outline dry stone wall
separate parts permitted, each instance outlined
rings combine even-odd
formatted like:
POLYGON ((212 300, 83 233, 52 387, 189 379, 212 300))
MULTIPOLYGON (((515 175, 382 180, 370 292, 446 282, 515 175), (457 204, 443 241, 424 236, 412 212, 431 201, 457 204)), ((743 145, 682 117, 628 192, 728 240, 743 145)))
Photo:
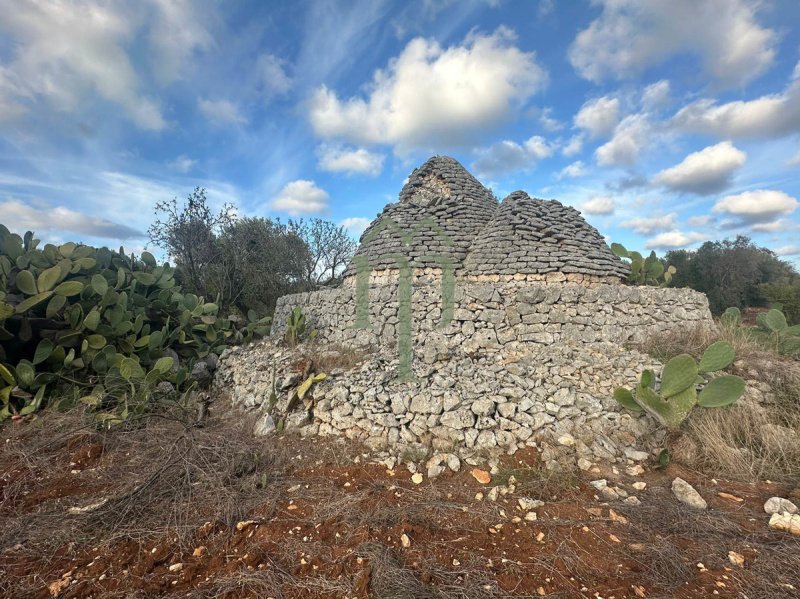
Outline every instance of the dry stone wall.
POLYGON ((428 474, 465 459, 472 461, 532 445, 538 447, 547 462, 577 461, 585 465, 600 460, 643 460, 664 438, 650 418, 623 411, 612 398, 613 387, 634 385, 643 369, 660 366, 650 357, 626 348, 624 344, 665 328, 712 323, 704 295, 688 290, 598 285, 593 288, 575 284, 481 283, 459 281, 455 289, 451 318, 444 323, 441 293, 438 285, 414 285, 411 295, 413 357, 411 381, 399 381, 398 336, 400 323, 398 285, 377 286, 369 290, 369 329, 355 328, 357 288, 349 287, 288 296, 278 301, 272 338, 253 346, 229 350, 222 357, 215 384, 231 393, 238 406, 260 413, 260 430, 267 433, 280 421, 307 434, 340 435, 358 439, 391 460, 423 450, 433 452, 428 474), (295 411, 285 412, 300 350, 321 354, 359 346, 368 349, 365 359, 352 369, 335 369, 295 411), (291 350, 279 344, 290 309, 301 306, 311 327, 318 331, 316 348, 291 350), (269 399, 275 389, 278 403, 269 399))
MULTIPOLYGON (((512 347, 524 344, 583 343, 640 341, 653 332, 665 329, 711 322, 707 297, 693 290, 597 284, 593 286, 574 284, 533 284, 523 281, 489 283, 461 281, 455 284, 452 317, 443 319, 441 285, 421 284, 412 286, 411 312, 417 349, 423 358, 429 353, 428 346, 462 347, 466 349, 512 347)), ((354 286, 286 296, 279 299, 274 317, 273 335, 280 336, 285 332, 286 320, 293 307, 302 307, 309 325, 326 341, 358 346, 395 343, 399 322, 398 284, 369 286, 366 308, 369 318, 369 328, 356 328, 358 291, 354 286)))
POLYGON ((378 347, 359 364, 349 370, 333 369, 292 412, 286 412, 290 390, 299 380, 295 365, 304 361, 304 355, 326 356, 342 350, 338 347, 319 342, 312 348, 287 349, 271 338, 253 346, 225 350, 216 378, 217 387, 231 395, 237 407, 259 413, 258 432, 269 433, 280 423, 308 435, 337 435, 361 441, 378 455, 390 460, 408 460, 410 456, 430 456, 428 475, 434 475, 462 460, 480 464, 526 446, 537 447, 548 465, 571 463, 585 468, 598 461, 647 460, 652 449, 662 446, 663 433, 649 418, 622 411, 611 396, 614 386, 634 384, 642 369, 658 366, 652 358, 612 343, 581 345, 558 344, 466 352, 462 348, 430 360, 413 362, 413 380, 397 381, 398 359, 392 348, 378 347), (274 389, 278 402, 270 400, 274 389))

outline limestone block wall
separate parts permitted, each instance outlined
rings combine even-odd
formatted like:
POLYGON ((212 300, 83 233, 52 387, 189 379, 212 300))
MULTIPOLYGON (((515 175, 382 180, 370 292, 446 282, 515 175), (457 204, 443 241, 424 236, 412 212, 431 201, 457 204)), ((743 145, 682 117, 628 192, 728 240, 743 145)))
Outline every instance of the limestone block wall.
MULTIPOLYGON (((568 283, 532 283, 527 281, 476 282, 459 280, 455 285, 451 315, 444 314, 440 284, 412 284, 410 309, 414 344, 424 356, 426 346, 436 345, 439 351, 447 348, 486 349, 559 343, 584 344, 603 342, 623 343, 642 340, 652 333, 664 329, 712 322, 706 296, 693 290, 597 284, 587 285, 568 283)), ((301 307, 311 328, 316 329, 321 340, 357 346, 371 345, 390 346, 396 342, 401 316, 397 284, 370 285, 364 308, 368 316, 369 327, 357 328, 358 290, 353 286, 285 296, 278 301, 272 328, 272 336, 283 336, 289 312, 295 307, 301 307)))

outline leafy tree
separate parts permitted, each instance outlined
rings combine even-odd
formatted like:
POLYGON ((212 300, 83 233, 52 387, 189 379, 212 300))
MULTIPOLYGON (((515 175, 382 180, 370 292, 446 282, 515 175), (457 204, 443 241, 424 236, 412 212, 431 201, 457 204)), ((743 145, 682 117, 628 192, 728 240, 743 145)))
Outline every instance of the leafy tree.
POLYGON ((771 283, 762 284, 760 289, 763 295, 770 304, 780 304, 782 312, 784 313, 789 325, 800 324, 800 278, 796 277, 793 279, 787 278, 771 283))
POLYGON ((213 286, 229 305, 235 305, 245 314, 251 309, 260 314, 271 312, 280 296, 304 289, 307 265, 310 259, 308 244, 285 224, 263 218, 243 218, 224 228, 218 239, 220 261, 212 267, 213 286))
POLYGON ((306 285, 310 289, 335 282, 343 271, 355 252, 357 244, 349 235, 344 227, 335 224, 321 219, 316 218, 308 221, 302 219, 295 221, 289 220, 289 230, 304 240, 309 249, 305 272, 306 285))
POLYGON ((155 209, 157 217, 148 230, 150 241, 167 252, 179 271, 182 283, 187 287, 199 295, 208 296, 210 291, 209 278, 212 266, 220 263, 219 249, 215 238, 225 227, 230 226, 235 222, 235 206, 226 203, 216 215, 208 205, 205 189, 197 187, 188 197, 185 203, 179 208, 177 198, 157 203, 155 209))
POLYGON ((673 280, 673 285, 677 287, 689 287, 702 292, 708 296, 711 312, 718 316, 728 307, 742 307, 763 305, 767 302, 760 288, 762 284, 776 281, 786 277, 793 277, 797 274, 790 264, 781 260, 769 249, 756 246, 749 237, 739 235, 734 239, 705 243, 695 251, 680 250, 668 252, 666 256, 667 263, 676 267, 677 272, 673 280))
POLYGON ((237 218, 235 207, 227 203, 217 214, 209 207, 205 189, 197 187, 180 207, 176 198, 156 204, 156 220, 148 230, 151 243, 166 250, 176 266, 177 277, 185 288, 216 302, 225 310, 236 308, 246 315, 251 309, 260 315, 271 313, 279 296, 290 293, 310 290, 336 281, 355 251, 356 244, 342 227, 320 219, 290 221, 286 224, 263 218, 237 218))

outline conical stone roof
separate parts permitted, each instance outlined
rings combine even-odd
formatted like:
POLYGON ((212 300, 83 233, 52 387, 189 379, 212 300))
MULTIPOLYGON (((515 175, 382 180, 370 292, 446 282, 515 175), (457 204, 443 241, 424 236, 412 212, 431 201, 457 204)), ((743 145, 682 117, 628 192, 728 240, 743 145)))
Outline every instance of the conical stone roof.
POLYGON ((412 173, 399 195, 399 201, 388 205, 363 233, 356 256, 344 274, 347 276, 356 274, 356 265, 365 259, 371 270, 398 269, 398 256, 405 258, 412 268, 441 267, 444 259, 456 269, 460 268, 472 242, 497 209, 497 199, 455 159, 436 155, 412 173))
POLYGON ((521 274, 543 274, 551 272, 573 273, 606 277, 625 277, 629 269, 611 251, 598 231, 584 220, 579 211, 554 200, 531 199, 524 191, 516 191, 509 195, 500 205, 491 219, 473 242, 468 255, 464 262, 464 272, 471 275, 492 274, 510 275, 521 274))

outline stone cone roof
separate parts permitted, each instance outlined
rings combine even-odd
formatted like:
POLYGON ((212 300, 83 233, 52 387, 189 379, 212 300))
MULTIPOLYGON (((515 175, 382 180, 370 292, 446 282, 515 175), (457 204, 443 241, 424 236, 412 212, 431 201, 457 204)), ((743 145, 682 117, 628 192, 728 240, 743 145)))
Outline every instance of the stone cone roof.
POLYGON ((464 264, 465 274, 542 274, 550 272, 575 273, 601 276, 626 277, 629 268, 612 253, 599 232, 585 221, 578 210, 554 200, 531 199, 524 191, 516 191, 509 195, 500 205, 491 219, 474 240, 464 264))
POLYGON ((348 276, 356 274, 356 264, 366 258, 371 270, 398 269, 397 255, 406 258, 412 268, 441 267, 443 259, 450 261, 456 269, 460 268, 472 242, 497 209, 497 199, 455 159, 436 155, 412 173, 399 195, 399 202, 388 205, 363 233, 356 255, 344 275, 348 276))

